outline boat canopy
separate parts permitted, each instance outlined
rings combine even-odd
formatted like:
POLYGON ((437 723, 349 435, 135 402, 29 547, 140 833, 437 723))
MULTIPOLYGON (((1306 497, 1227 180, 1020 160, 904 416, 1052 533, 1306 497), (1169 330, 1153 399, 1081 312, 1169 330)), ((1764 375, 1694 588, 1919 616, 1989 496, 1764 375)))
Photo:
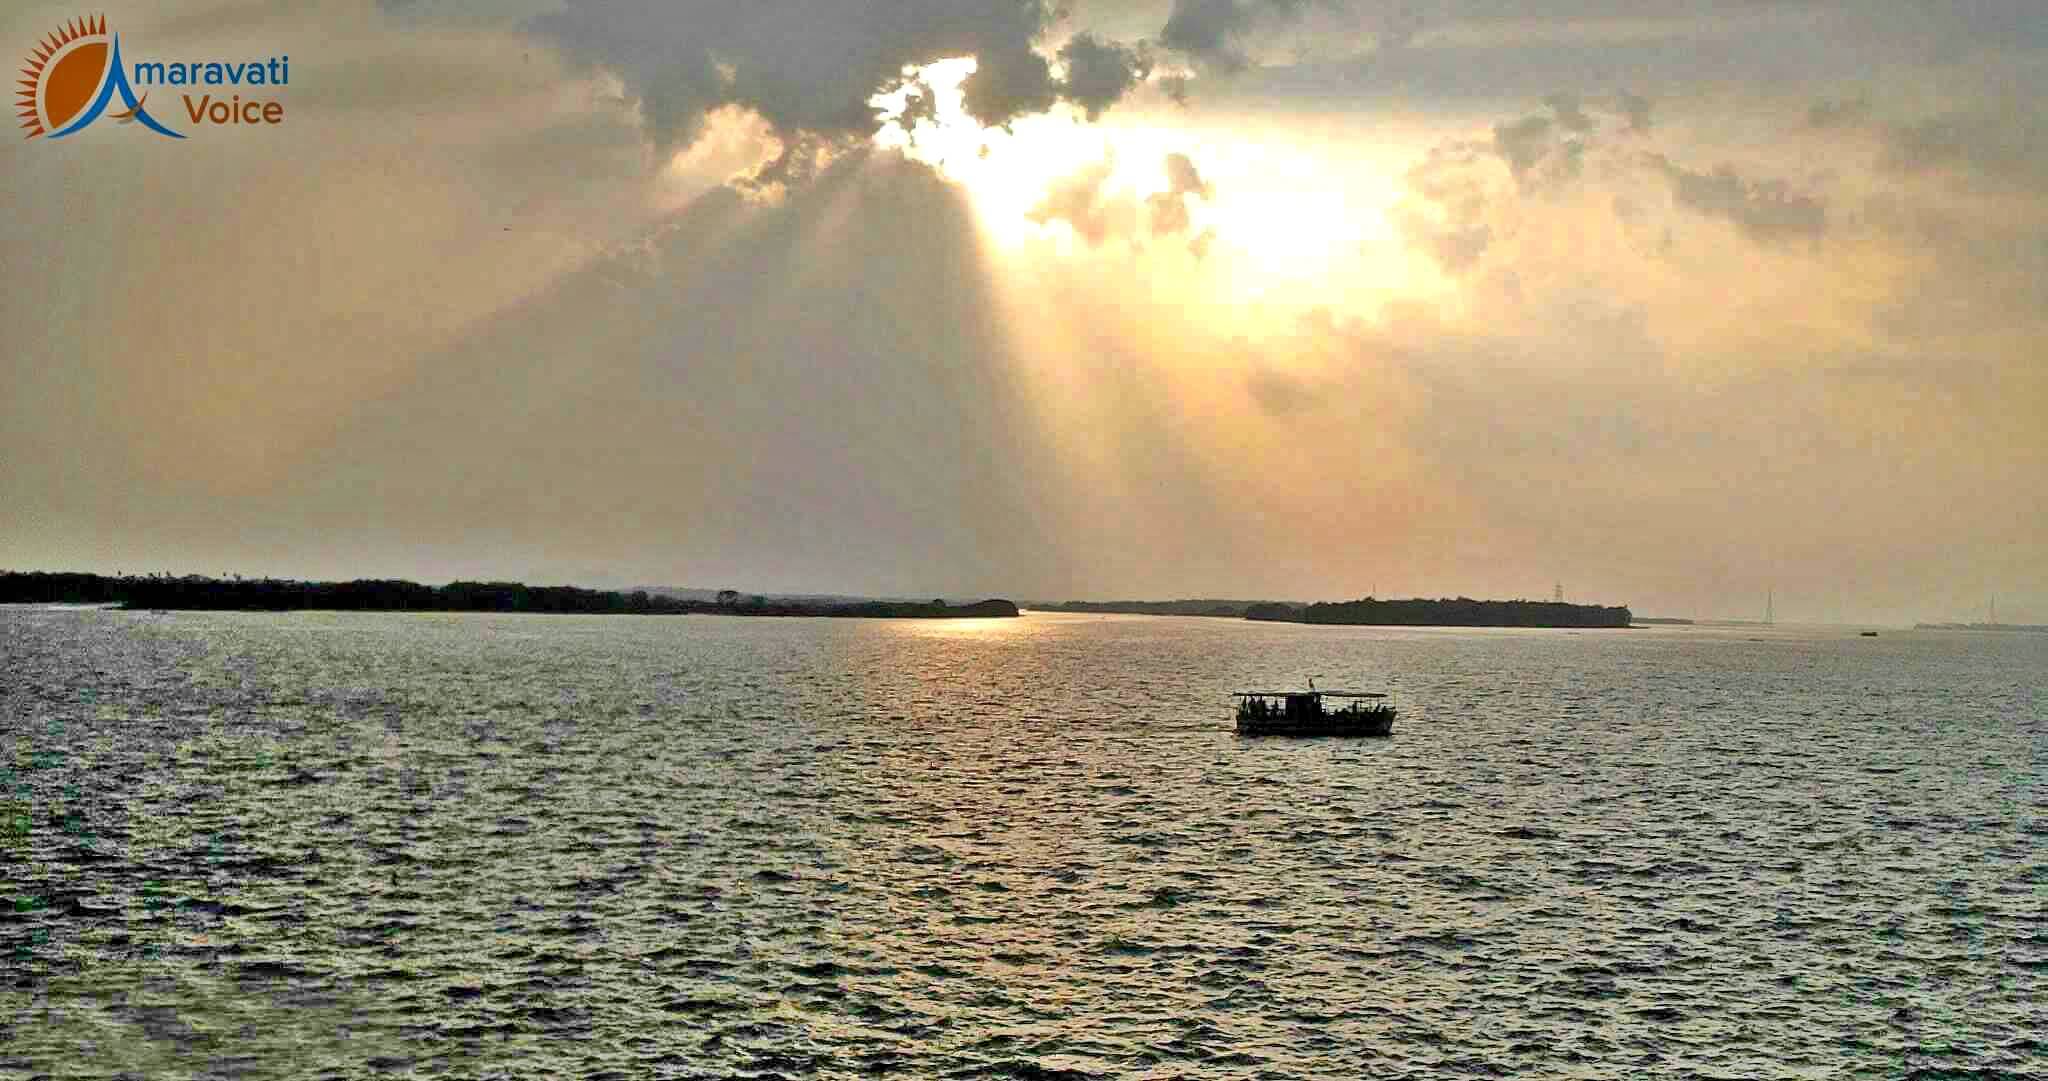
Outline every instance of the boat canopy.
POLYGON ((1310 695, 1337 698, 1368 699, 1377 699, 1389 697, 1387 693, 1371 692, 1317 690, 1277 691, 1252 691, 1232 692, 1231 696, 1238 698, 1282 698, 1300 695, 1310 695))

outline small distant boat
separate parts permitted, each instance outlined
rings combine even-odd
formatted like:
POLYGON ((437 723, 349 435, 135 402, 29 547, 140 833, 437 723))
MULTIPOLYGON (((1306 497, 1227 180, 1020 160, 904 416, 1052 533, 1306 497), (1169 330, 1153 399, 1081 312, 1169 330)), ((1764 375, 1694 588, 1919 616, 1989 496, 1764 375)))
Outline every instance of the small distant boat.
POLYGON ((1862 631, 1864 632, 1859 632, 1861 637, 1878 637, 1880 632, 1874 631, 1862 631))
POLYGON ((1385 693, 1311 690, 1304 691, 1258 691, 1236 692, 1236 733, 1247 736, 1336 737, 1388 737, 1398 712, 1385 693), (1324 698, 1347 700, 1347 704, 1336 708, 1325 708, 1324 698))

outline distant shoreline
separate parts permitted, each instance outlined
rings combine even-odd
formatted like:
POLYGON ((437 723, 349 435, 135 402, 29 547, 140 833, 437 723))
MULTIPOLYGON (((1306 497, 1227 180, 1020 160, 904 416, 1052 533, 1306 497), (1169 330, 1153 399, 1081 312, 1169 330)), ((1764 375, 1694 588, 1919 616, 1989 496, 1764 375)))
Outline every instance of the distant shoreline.
POLYGON ((1057 604, 1031 604, 1032 610, 1049 612, 1197 616, 1239 618, 1254 621, 1336 625, 1567 628, 1629 628, 1632 615, 1624 605, 1611 607, 1544 602, 1476 600, 1467 598, 1385 600, 1366 598, 1354 601, 1313 603, 1200 599, 1168 601, 1070 601, 1057 604))
POLYGON ((1032 611, 1074 614, 1132 614, 1166 616, 1194 616, 1243 619, 1248 608, 1275 602, 1244 600, 1189 599, 1165 601, 1106 601, 1031 602, 1025 606, 1032 611))
POLYGON ((1020 615, 1016 604, 996 598, 973 603, 878 601, 815 603, 781 601, 729 591, 714 600, 679 599, 645 591, 601 591, 568 586, 539 587, 510 582, 455 582, 438 588, 404 580, 305 581, 286 579, 219 579, 201 576, 108 576, 80 573, 0 573, 0 603, 111 605, 130 610, 457 612, 492 612, 549 614, 720 615, 763 617, 911 618, 1010 618, 1020 615))

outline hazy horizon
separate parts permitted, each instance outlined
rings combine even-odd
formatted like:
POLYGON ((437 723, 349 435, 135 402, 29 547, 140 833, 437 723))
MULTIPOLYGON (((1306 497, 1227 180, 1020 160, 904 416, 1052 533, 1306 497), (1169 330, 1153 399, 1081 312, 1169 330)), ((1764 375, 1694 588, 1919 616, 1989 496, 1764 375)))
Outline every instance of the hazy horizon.
MULTIPOLYGON (((159 136, 108 117, 68 137, 9 138, 1 152, 0 569, 739 589, 748 593, 1087 599, 1440 597, 1565 599, 1667 618, 1750 619, 1839 624, 1971 620, 2048 624, 2048 24, 2037 3, 1773 0, 1715 9, 1674 1, 1080 0, 1065 7, 994 0, 822 4, 431 0, 335 5, 183 0, 106 11, 131 61, 290 58, 290 85, 238 92, 283 103, 284 123, 159 136)), ((34 1, 0 13, 0 47, 24 58, 77 10, 34 1)), ((184 130, 178 86, 158 86, 149 108, 184 130)))
MULTIPOLYGON (((1520 594, 1483 597, 1459 591, 1412 593, 1379 592, 1353 596, 1297 596, 1231 597, 1215 592, 1172 596, 1101 595, 1097 596, 1039 596, 1011 591, 957 594, 939 592, 861 593, 839 590, 762 588, 658 583, 511 579, 532 586, 566 586, 617 591, 656 591, 709 598, 729 588, 744 596, 760 596, 774 600, 923 601, 936 596, 953 603, 1000 598, 1028 606, 1075 603, 1102 604, 1131 603, 1146 604, 1199 602, 1308 604, 1366 599, 1391 600, 1426 600, 1475 599, 1539 603, 1553 600, 1552 595, 1520 594)), ((1709 614, 1649 611, 1623 601, 1565 596, 1565 604, 1630 608, 1636 619, 1683 619, 1714 623, 1755 623, 1768 617, 1776 624, 1818 626, 1860 626, 1883 620, 1841 618, 1831 613, 1785 613, 1768 597, 1759 611, 1719 610, 1709 614)), ((1933 615, 1895 622, 1958 623, 1988 622, 1994 613, 1998 624, 2024 624, 2029 620, 2010 618, 2010 612, 1992 612, 1988 610, 1971 614, 1933 615)), ((358 574, 318 580, 400 579, 438 586, 463 579, 358 574)), ((159 574, 230 578, 239 572, 184 572, 172 570, 120 571, 141 576, 159 574)), ((0 573, 67 573, 59 568, 0 568, 0 573)), ((271 574, 240 576, 314 580, 305 575, 271 574)))

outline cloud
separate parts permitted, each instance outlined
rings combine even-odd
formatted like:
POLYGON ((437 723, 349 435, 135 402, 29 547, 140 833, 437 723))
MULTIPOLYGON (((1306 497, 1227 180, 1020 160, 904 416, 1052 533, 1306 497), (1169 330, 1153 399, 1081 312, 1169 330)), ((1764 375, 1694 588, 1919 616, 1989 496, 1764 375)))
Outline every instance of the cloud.
POLYGON ((1250 24, 1252 9, 1233 0, 1175 0, 1172 12, 1160 35, 1161 42, 1170 48, 1234 66, 1242 66, 1244 58, 1229 50, 1229 38, 1250 24))
POLYGON ((1519 177, 1531 172, 1551 151, 1555 143, 1553 135, 1554 124, 1550 118, 1538 115, 1530 115, 1513 122, 1498 124, 1493 129, 1495 149, 1509 164, 1514 173, 1519 177))
POLYGON ((1617 98, 1617 107, 1627 120, 1627 130, 1633 133, 1648 133, 1653 125, 1653 103, 1648 99, 1627 91, 1620 91, 1617 98))
POLYGON ((1159 35, 1160 42, 1167 47, 1193 56, 1224 71, 1242 70, 1250 63, 1240 46, 1239 39, 1261 24, 1283 23, 1299 17, 1310 5, 1309 0, 1174 0, 1173 8, 1159 35))
POLYGON ((1311 380, 1262 364, 1256 364, 1246 379, 1247 388, 1252 398, 1265 413, 1276 418, 1293 416, 1313 409, 1321 400, 1322 394, 1311 380))
POLYGON ((1097 119, 1103 111, 1120 100, 1148 76, 1153 66, 1149 56, 1141 49, 1103 40, 1084 30, 1062 46, 1057 56, 1068 71, 1061 87, 1062 97, 1082 108, 1090 120, 1097 119))
POLYGON ((1185 154, 1176 152, 1166 155, 1165 164, 1169 181, 1169 193, 1176 195, 1193 194, 1205 199, 1213 197, 1212 186, 1203 180, 1191 158, 1185 154))
POLYGON ((1544 103, 1552 109, 1559 127, 1566 131, 1580 133, 1590 131, 1594 125, 1593 119, 1583 110, 1579 98, 1574 94, 1560 92, 1551 94, 1544 98, 1544 103))
POLYGON ((1875 165, 1862 199, 1844 206, 1841 227, 1873 238, 1914 270, 1911 289, 1900 289, 1877 322, 1888 341, 1900 343, 1944 342, 1954 357, 1951 370, 1985 372, 1984 358, 2000 356, 2034 333, 2048 334, 2048 181, 2048 132, 2027 98, 2002 96, 1982 99, 1967 107, 1913 120, 1874 122, 1830 135, 1847 146, 1868 152, 1875 165))
POLYGON ((1828 231, 1828 207, 1817 193, 1797 191, 1785 180, 1752 178, 1729 162, 1707 171, 1684 165, 1662 152, 1625 150, 1616 137, 1642 137, 1641 118, 1648 106, 1635 107, 1625 100, 1619 123, 1604 122, 1569 94, 1554 94, 1546 98, 1549 114, 1533 114, 1493 125, 1489 144, 1456 139, 1437 146, 1406 175, 1410 198, 1391 210, 1388 217, 1409 244, 1427 252, 1446 271, 1455 274, 1470 270, 1502 235, 1499 220, 1513 216, 1506 208, 1516 200, 1492 183, 1485 161, 1490 157, 1506 165, 1517 196, 1564 196, 1584 189, 1588 162, 1598 162, 1608 184, 1618 185, 1606 198, 1616 217, 1639 227, 1649 222, 1633 179, 1648 174, 1662 182, 1673 204, 1693 213, 1735 224, 1751 239, 1764 243, 1817 239, 1828 231))
POLYGON ((1458 274, 1473 268, 1494 240, 1494 228, 1486 221, 1494 198, 1488 180, 1490 172, 1498 172, 1491 155, 1482 145, 1468 141, 1452 141, 1431 149, 1404 177, 1410 196, 1389 210, 1388 216, 1406 242, 1430 255, 1446 273, 1458 274))
POLYGON ((1888 125, 1884 131, 1880 165, 1888 171, 1907 174, 1936 169, 1961 169, 1985 178, 2032 190, 2048 187, 2048 121, 2033 102, 2005 99, 1971 109, 1953 111, 1912 122, 1888 125))
MULTIPOLYGON (((1613 131, 1602 131, 1601 119, 1587 110, 1575 94, 1556 92, 1543 97, 1550 114, 1533 114, 1493 125, 1492 151, 1507 162, 1516 181, 1530 191, 1567 184, 1579 176, 1587 151, 1613 131)), ((1649 130, 1649 102, 1626 93, 1619 100, 1624 134, 1641 134, 1649 130)))
POLYGON ((1852 126, 1863 122, 1871 114, 1871 103, 1867 95, 1851 98, 1824 98, 1813 103, 1807 111, 1808 126, 1818 129, 1852 126))
POLYGON ((1817 239, 1827 231, 1826 207, 1814 196, 1795 193, 1786 182, 1779 180, 1753 180, 1742 177, 1730 164, 1721 166, 1710 173, 1692 171, 1674 164, 1662 155, 1652 154, 1647 159, 1669 180, 1673 197, 1682 205, 1704 215, 1730 221, 1759 241, 1776 242, 1794 239, 1817 239))
POLYGON ((1396 207, 1391 215, 1402 236, 1431 255, 1446 272, 1457 274, 1471 269, 1480 259, 1494 240, 1494 228, 1482 222, 1441 224, 1410 208, 1396 207))
POLYGON ((977 71, 962 84, 967 112, 984 125, 996 126, 1049 109, 1064 94, 1095 116, 1136 85, 1143 59, 1136 50, 1086 34, 1068 42, 1069 79, 1059 82, 1038 46, 1059 12, 1041 0, 902 0, 892 3, 797 4, 734 0, 678 5, 656 0, 566 0, 561 10, 535 18, 531 25, 572 57, 619 74, 641 110, 651 136, 664 147, 688 146, 708 113, 727 104, 755 110, 781 132, 835 140, 866 138, 879 126, 869 97, 900 82, 904 68, 969 54, 977 59, 977 71))
MULTIPOLYGON (((974 54, 978 62, 977 70, 961 83, 966 113, 985 127, 1003 127, 1020 116, 1041 113, 1051 109, 1059 97, 1061 87, 1053 80, 1050 63, 1032 48, 1027 39, 1006 41, 999 47, 978 49, 974 54)), ((1091 106, 1091 114, 1097 114, 1111 102, 1097 99, 1091 106)))
POLYGON ((1152 235, 1157 236, 1175 235, 1184 232, 1190 227, 1191 219, 1182 196, 1163 192, 1147 196, 1146 203, 1150 213, 1152 235))
POLYGON ((1187 197, 1194 196, 1207 200, 1213 198, 1213 187, 1201 178, 1193 162, 1187 155, 1176 152, 1166 155, 1165 163, 1169 186, 1167 190, 1150 195, 1146 201, 1151 214, 1151 230, 1154 237, 1184 233, 1192 223, 1186 203, 1187 197))
POLYGON ((1026 214, 1028 220, 1040 224, 1063 221, 1091 246, 1097 246, 1113 236, 1128 236, 1135 230, 1137 215, 1137 201, 1128 194, 1106 194, 1103 187, 1115 170, 1114 159, 1105 159, 1053 184, 1043 199, 1026 214))
MULTIPOLYGON (((1953 84, 1987 68, 2028 69, 2030 52, 2048 45, 2048 20, 2040 19, 2037 0, 1980 0, 1965 4, 1928 4, 1913 0, 1776 0, 1710 5, 1682 0, 1547 0, 1512 4, 1498 0, 1375 1, 1370 3, 1300 5, 1298 17, 1247 22, 1242 14, 1205 23, 1235 27, 1237 57, 1270 26, 1327 23, 1337 32, 1290 63, 1262 54, 1263 64, 1232 81, 1202 80, 1202 97, 1215 101, 1313 100, 1321 107, 1364 108, 1419 101, 1493 110, 1500 101, 1527 99, 1563 89, 1593 102, 1622 90, 1672 104, 1718 93, 1820 93, 1934 65, 1947 70, 1939 82, 1953 84), (1407 15, 1414 31, 1379 33, 1385 11, 1407 15), (1334 7, 1346 18, 1324 15, 1334 7)), ((1216 4, 1219 13, 1229 17, 1233 5, 1216 4)))

